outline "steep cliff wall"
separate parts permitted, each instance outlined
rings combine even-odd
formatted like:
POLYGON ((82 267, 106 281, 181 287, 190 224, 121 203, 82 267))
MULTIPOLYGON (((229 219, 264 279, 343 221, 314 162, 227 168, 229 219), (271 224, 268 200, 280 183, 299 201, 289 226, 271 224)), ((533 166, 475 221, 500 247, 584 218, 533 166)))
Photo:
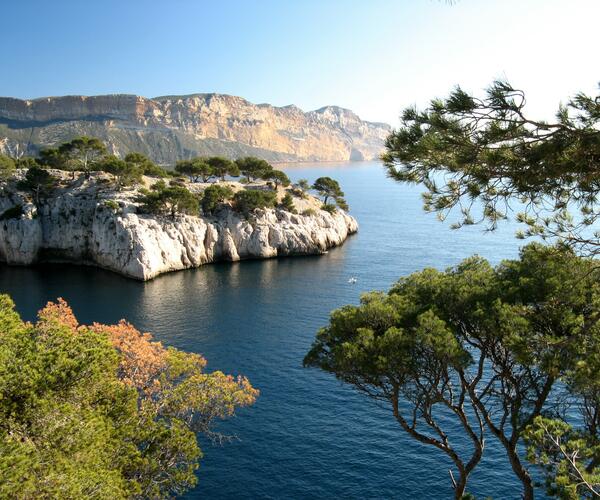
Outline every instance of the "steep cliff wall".
POLYGON ((53 97, 31 100, 0 98, 0 152, 11 153, 21 152, 34 153, 42 147, 54 145, 80 135, 96 136, 104 140, 114 154, 123 155, 132 150, 143 152, 159 163, 172 163, 178 159, 199 155, 225 155, 231 157, 246 155, 256 155, 272 161, 335 161, 373 159, 381 153, 384 141, 390 130, 386 124, 363 121, 350 110, 332 106, 305 113, 295 106, 277 107, 266 104, 255 105, 239 97, 217 94, 195 94, 187 96, 168 96, 151 99, 134 95, 78 96, 53 97))
MULTIPOLYGON (((333 215, 318 209, 312 215, 301 215, 278 209, 259 210, 247 219, 227 207, 214 217, 179 216, 174 219, 139 213, 135 189, 117 192, 106 185, 107 174, 95 173, 88 179, 82 176, 74 182, 56 190, 52 197, 37 205, 33 203, 30 196, 16 188, 16 182, 0 184, 0 239, 0 262, 17 265, 28 265, 40 262, 67 262, 96 265, 136 279, 147 280, 166 272, 195 267, 219 260, 234 261, 251 258, 269 258, 279 256, 319 254, 343 242, 349 234, 357 231, 358 227, 354 218, 339 210, 333 215), (9 209, 21 205, 22 214, 14 218, 1 216, 9 209)), ((299 212, 320 205, 313 197, 306 199, 295 198, 294 202, 299 212)), ((65 175, 55 170, 56 175, 65 175)))

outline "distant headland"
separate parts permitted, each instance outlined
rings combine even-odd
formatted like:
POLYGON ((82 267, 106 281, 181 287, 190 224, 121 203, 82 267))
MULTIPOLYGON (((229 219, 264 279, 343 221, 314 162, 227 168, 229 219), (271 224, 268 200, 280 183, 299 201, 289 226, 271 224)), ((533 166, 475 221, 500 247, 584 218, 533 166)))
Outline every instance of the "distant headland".
POLYGON ((123 156, 130 151, 138 151, 160 164, 171 164, 178 160, 199 156, 221 155, 230 158, 253 156, 276 162, 371 160, 379 157, 391 128, 388 124, 364 121, 350 110, 335 106, 328 106, 312 111, 305 112, 293 105, 278 107, 267 104, 254 104, 240 97, 221 94, 194 94, 182 96, 167 96, 148 98, 135 95, 67 96, 24 100, 8 97, 0 97, 0 152, 11 156, 36 155, 41 149, 53 146, 79 136, 93 136, 102 139, 114 155, 123 156))

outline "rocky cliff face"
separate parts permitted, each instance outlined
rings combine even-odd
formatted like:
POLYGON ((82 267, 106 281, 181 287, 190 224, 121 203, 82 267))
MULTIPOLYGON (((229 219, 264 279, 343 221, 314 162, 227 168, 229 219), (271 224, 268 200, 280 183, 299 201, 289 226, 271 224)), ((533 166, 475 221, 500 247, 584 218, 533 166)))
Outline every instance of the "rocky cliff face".
MULTIPOLYGON (((166 272, 195 267, 220 260, 233 261, 251 258, 268 258, 280 256, 320 254, 344 241, 348 235, 357 231, 358 227, 354 218, 339 210, 333 215, 318 209, 312 215, 299 215, 279 209, 258 210, 247 219, 228 208, 223 209, 214 217, 179 216, 174 219, 139 213, 135 190, 116 192, 107 185, 107 174, 95 173, 88 180, 82 176, 72 183, 67 181, 48 199, 36 206, 29 195, 16 188, 16 181, 0 184, 0 262, 17 265, 28 265, 40 262, 69 262, 99 266, 139 280, 147 280, 166 272), (8 216, 6 211, 20 205, 22 214, 8 216)), ((294 202, 299 211, 319 206, 317 200, 311 197, 307 199, 296 198, 294 202)), ((54 170, 55 175, 65 175, 54 170)))
POLYGON ((217 94, 196 94, 187 96, 168 96, 151 99, 134 95, 78 96, 53 97, 31 100, 0 98, 0 152, 15 154, 21 152, 34 154, 42 147, 52 146, 82 134, 102 138, 116 155, 123 155, 133 150, 145 153, 159 163, 167 164, 179 159, 199 155, 225 155, 231 157, 254 155, 273 161, 336 161, 374 159, 381 153, 384 141, 391 128, 386 124, 363 121, 350 110, 332 106, 305 113, 295 106, 277 107, 266 104, 255 105, 239 97, 217 94))

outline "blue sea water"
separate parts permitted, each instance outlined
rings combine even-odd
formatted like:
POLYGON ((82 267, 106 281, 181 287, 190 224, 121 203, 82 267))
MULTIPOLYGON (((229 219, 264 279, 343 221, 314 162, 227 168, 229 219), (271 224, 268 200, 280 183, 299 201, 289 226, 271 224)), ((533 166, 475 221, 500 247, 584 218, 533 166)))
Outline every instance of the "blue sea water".
MULTIPOLYGON (((358 303, 360 294, 371 289, 387 290, 399 277, 428 266, 445 268, 476 252, 494 262, 518 256, 519 241, 514 238, 515 225, 503 224, 495 233, 485 233, 480 225, 452 231, 449 225, 422 211, 421 188, 402 185, 389 180, 378 162, 288 166, 284 168, 292 179, 306 178, 311 181, 324 174, 338 179, 361 229, 341 247, 321 256, 216 264, 166 275, 146 283, 131 281, 109 272, 92 268, 62 265, 28 268, 0 267, 0 291, 11 293, 21 314, 28 320, 48 301, 62 296, 70 303, 81 322, 116 322, 122 317, 169 345, 204 354, 211 369, 247 375, 261 393, 258 402, 218 428, 238 438, 223 447, 202 442, 204 455, 199 472, 199 485, 187 498, 277 498, 410 498, 414 500, 452 497, 448 471, 452 464, 439 452, 412 440, 395 422, 388 407, 379 405, 319 370, 302 368, 302 361, 319 327, 327 323, 330 310, 349 303, 358 303), (352 275, 358 279, 356 284, 347 283, 352 275)), ((510 472, 503 451, 490 436, 483 461, 471 477, 468 490, 480 497, 490 496, 496 499, 520 499, 520 488, 510 472)), ((450 427, 450 440, 462 441, 461 428, 450 427)))

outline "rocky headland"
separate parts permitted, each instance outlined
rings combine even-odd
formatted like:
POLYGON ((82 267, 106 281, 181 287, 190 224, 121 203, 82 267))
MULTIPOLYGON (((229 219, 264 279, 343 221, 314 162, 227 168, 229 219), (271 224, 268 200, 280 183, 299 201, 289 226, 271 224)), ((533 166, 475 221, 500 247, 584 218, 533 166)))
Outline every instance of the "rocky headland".
MULTIPOLYGON (((115 189, 111 175, 103 172, 74 175, 63 171, 49 170, 60 182, 44 200, 36 200, 31 192, 21 189, 20 184, 26 170, 18 170, 10 179, 0 182, 0 261, 14 265, 27 265, 46 262, 66 262, 98 266, 138 280, 148 280, 162 273, 200 266, 210 262, 297 255, 321 254, 345 241, 348 235, 359 230, 356 220, 339 208, 333 214, 321 209, 321 201, 308 194, 293 197, 294 212, 280 207, 257 209, 247 216, 225 204, 212 216, 192 215, 160 216, 140 211, 139 188, 115 189)), ((234 191, 245 189, 267 189, 263 182, 245 185, 235 182, 226 182, 234 191)), ((191 192, 200 195, 209 184, 189 183, 185 185, 191 192)), ((280 187, 276 189, 279 200, 292 189, 280 187)), ((143 182, 148 186, 157 179, 145 177, 143 182)))
POLYGON ((294 105, 278 107, 267 104, 254 104, 240 97, 220 94, 195 94, 183 96, 168 96, 149 98, 133 95, 73 96, 51 97, 28 100, 0 97, 0 152, 12 156, 37 155, 41 149, 53 146, 79 136, 92 136, 101 139, 113 155, 122 156, 131 150, 143 153, 159 164, 171 164, 178 160, 198 156, 225 156, 231 158, 255 156, 271 161, 328 161, 369 160, 378 158, 383 149, 385 139, 391 130, 388 124, 364 121, 350 110, 335 106, 328 106, 306 113, 294 105))

